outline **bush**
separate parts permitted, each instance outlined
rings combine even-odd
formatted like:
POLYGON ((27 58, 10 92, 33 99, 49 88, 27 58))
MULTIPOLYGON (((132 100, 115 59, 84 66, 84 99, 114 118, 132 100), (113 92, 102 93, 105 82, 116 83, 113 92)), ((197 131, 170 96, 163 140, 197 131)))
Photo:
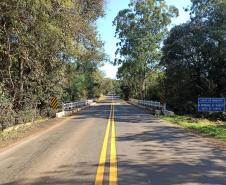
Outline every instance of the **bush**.
POLYGON ((38 111, 34 109, 31 108, 33 107, 25 106, 25 108, 17 112, 15 116, 15 124, 20 124, 30 122, 32 122, 38 118, 36 117, 39 117, 38 111))
POLYGON ((7 96, 3 91, 3 89, 0 85, 0 127, 1 127, 0 129, 3 130, 7 127, 14 124, 14 112, 12 108, 13 106, 10 100, 7 96))

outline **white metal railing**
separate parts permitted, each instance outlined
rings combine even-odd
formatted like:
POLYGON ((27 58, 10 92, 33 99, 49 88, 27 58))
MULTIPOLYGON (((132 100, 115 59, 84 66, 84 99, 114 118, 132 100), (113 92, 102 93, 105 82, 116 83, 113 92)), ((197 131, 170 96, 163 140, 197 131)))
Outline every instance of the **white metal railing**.
POLYGON ((160 102, 154 101, 141 100, 135 99, 131 99, 129 100, 133 103, 139 104, 137 105, 142 105, 143 106, 152 108, 162 110, 160 109, 164 109, 164 104, 163 106, 160 102))
POLYGON ((87 105, 91 105, 89 104, 93 103, 93 100, 84 100, 80 101, 73 102, 62 104, 62 106, 63 110, 68 111, 68 110, 72 110, 78 108, 83 107, 87 105))

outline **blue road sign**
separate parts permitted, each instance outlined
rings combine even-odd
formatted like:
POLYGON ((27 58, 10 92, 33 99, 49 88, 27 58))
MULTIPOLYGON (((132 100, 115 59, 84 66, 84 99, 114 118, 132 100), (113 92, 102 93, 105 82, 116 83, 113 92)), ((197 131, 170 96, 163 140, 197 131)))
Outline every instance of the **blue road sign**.
POLYGON ((225 98, 198 98, 198 112, 224 112, 225 110, 225 98))

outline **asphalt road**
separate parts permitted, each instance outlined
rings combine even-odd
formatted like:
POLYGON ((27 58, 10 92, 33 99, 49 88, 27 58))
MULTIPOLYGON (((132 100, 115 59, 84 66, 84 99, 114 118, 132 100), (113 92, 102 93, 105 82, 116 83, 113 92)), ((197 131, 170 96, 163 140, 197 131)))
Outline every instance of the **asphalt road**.
POLYGON ((226 151, 205 139, 174 125, 162 122, 141 110, 120 100, 114 100, 114 109, 111 105, 111 101, 109 98, 109 102, 99 104, 79 113, 55 127, 28 139, 5 151, 0 153, 0 185, 89 185, 93 184, 116 185, 209 185, 226 185, 226 151))

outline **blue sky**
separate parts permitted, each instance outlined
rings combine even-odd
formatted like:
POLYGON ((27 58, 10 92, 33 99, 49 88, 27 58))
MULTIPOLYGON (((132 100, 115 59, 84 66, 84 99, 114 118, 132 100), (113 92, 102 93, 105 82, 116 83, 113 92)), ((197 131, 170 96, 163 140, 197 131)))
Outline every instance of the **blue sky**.
MULTIPOLYGON (((97 22, 97 28, 100 36, 103 41, 104 41, 105 45, 104 47, 105 51, 112 61, 114 60, 117 40, 118 39, 114 38, 115 32, 115 28, 112 24, 112 22, 116 16, 119 11, 128 7, 130 0, 106 0, 105 14, 107 14, 102 18, 100 18, 97 22)), ((185 8, 190 5, 190 0, 166 0, 167 4, 176 6, 179 10, 179 17, 175 18, 172 22, 172 25, 175 25, 180 24, 186 22, 189 18, 189 14, 183 10, 184 6, 185 8)), ((114 66, 109 63, 106 63, 102 68, 101 66, 101 70, 105 72, 107 78, 108 77, 114 79, 116 78, 117 68, 117 66, 114 66)))

